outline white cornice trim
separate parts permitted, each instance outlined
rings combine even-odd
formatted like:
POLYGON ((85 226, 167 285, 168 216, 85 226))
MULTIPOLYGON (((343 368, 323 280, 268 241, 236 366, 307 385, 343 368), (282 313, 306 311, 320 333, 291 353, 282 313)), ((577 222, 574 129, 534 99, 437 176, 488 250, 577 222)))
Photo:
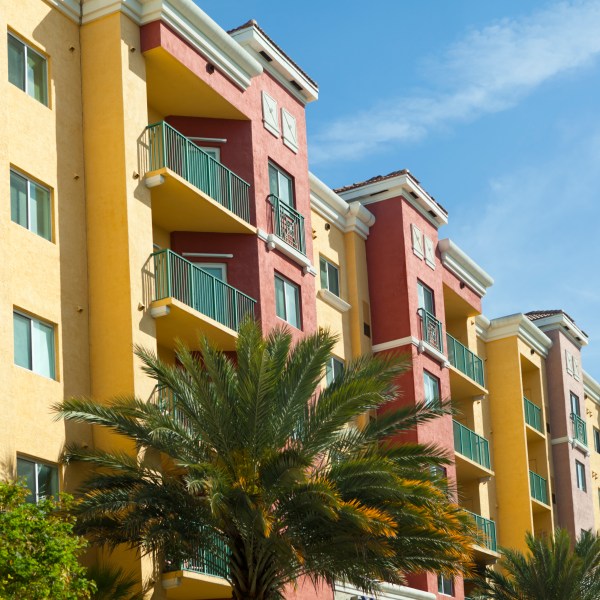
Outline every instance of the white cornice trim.
MULTIPOLYGON (((435 594, 403 586, 382 582, 379 590, 376 595, 377 600, 436 600, 435 594)), ((366 597, 364 592, 349 584, 336 582, 335 587, 335 592, 339 592, 353 596, 366 597)), ((338 600, 337 596, 334 594, 335 600, 338 600)))
POLYGON ((532 321, 537 327, 543 331, 558 330, 569 338, 571 342, 579 348, 588 344, 589 338, 568 316, 561 312, 553 315, 532 321))
POLYGON ((542 356, 547 358, 548 352, 553 342, 522 313, 517 313, 488 321, 489 325, 485 328, 485 318, 476 318, 476 323, 481 324, 482 339, 489 342, 513 336, 516 336, 542 356))
POLYGON ((318 87, 311 82, 284 54, 253 25, 233 32, 229 36, 246 49, 251 49, 256 60, 287 89, 304 104, 311 102, 318 99, 318 87), (263 51, 273 60, 268 62, 259 52, 263 51), (299 90, 289 82, 294 80, 303 90, 299 90))
POLYGON ((301 253, 274 234, 270 234, 259 228, 257 232, 258 237, 265 242, 269 250, 272 250, 276 249, 283 254, 298 264, 303 267, 304 273, 316 276, 317 272, 308 257, 301 253))
POLYGON ((600 405, 600 383, 587 373, 583 370, 583 377, 584 391, 587 396, 596 403, 600 405))
POLYGON ((236 42, 217 24, 191 0, 83 0, 81 15, 82 23, 84 24, 120 10, 140 26, 158 20, 166 24, 202 54, 241 89, 247 89, 252 78, 263 72, 261 64, 236 42))
POLYGON ((416 181, 408 174, 403 174, 396 177, 382 180, 343 192, 338 194, 347 201, 358 200, 365 206, 401 195, 417 209, 431 223, 437 228, 448 223, 448 217, 446 213, 416 181))
POLYGON ((438 247, 441 253, 442 264, 452 273, 472 289, 476 293, 481 297, 485 295, 488 288, 492 286, 494 282, 493 278, 477 264, 462 250, 451 240, 447 238, 438 241, 438 247))
POLYGON ((309 172, 311 208, 323 218, 343 232, 354 232, 364 239, 368 237, 370 227, 375 223, 375 216, 359 202, 347 202, 313 174, 309 172))
POLYGON ((333 293, 329 290, 325 289, 319 289, 317 292, 317 296, 322 300, 337 310, 343 313, 351 309, 351 305, 338 296, 333 293))
POLYGON ((419 344, 419 340, 412 336, 405 337, 378 344, 372 346, 372 352, 379 352, 388 350, 404 346, 411 344, 418 348, 419 344))
POLYGON ((45 0, 48 4, 57 9, 71 20, 77 23, 81 22, 80 21, 80 5, 78 0, 45 0))

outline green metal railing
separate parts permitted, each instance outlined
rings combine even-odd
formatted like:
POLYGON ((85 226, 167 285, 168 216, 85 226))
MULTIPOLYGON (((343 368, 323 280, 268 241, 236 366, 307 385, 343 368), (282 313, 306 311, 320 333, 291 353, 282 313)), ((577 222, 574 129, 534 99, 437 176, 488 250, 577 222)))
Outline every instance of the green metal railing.
POLYGON ((171 389, 163 387, 155 386, 149 401, 159 407, 162 412, 171 414, 184 428, 189 428, 190 423, 188 418, 182 410, 177 405, 177 398, 174 394, 171 389))
POLYGON ((475 522, 477 533, 477 538, 480 545, 493 551, 497 551, 496 526, 494 521, 483 517, 466 509, 466 512, 472 517, 475 522))
POLYGON ((304 222, 304 217, 297 211, 293 207, 282 201, 275 194, 270 194, 267 199, 273 207, 273 230, 275 234, 289 245, 303 254, 306 254, 305 245, 304 222))
POLYGON ((543 503, 548 505, 548 498, 547 481, 542 477, 535 472, 529 471, 530 486, 532 499, 533 498, 543 503))
POLYGON ((197 573, 214 576, 222 578, 227 578, 229 574, 229 550, 223 540, 219 538, 214 534, 207 534, 207 546, 193 550, 190 557, 179 561, 169 560, 166 561, 165 572, 169 572, 181 570, 191 571, 197 573))
POLYGON ((525 397, 523 397, 524 403, 525 419, 526 423, 535 429, 543 433, 542 423, 541 408, 529 400, 525 397))
POLYGON ((160 122, 150 125, 145 129, 143 142, 147 150, 145 173, 163 168, 168 168, 205 193, 220 204, 244 220, 250 223, 250 211, 249 184, 205 152, 194 143, 166 122, 160 122))
POLYGON ((256 301, 233 287, 221 281, 195 264, 183 258, 170 250, 166 249, 151 254, 154 260, 155 290, 155 300, 172 297, 203 314, 236 331, 245 317, 249 315, 253 317, 256 301))
POLYGON ((575 439, 581 443, 586 446, 588 445, 587 438, 586 424, 584 419, 583 419, 575 413, 571 413, 571 419, 573 423, 573 435, 575 439))
POLYGON ((487 440, 457 421, 453 419, 454 437, 454 447, 455 451, 490 470, 490 465, 489 444, 487 440))
POLYGON ((484 388, 484 379, 483 360, 447 332, 446 336, 448 357, 450 364, 479 384, 484 388))
POLYGON ((441 352, 443 351, 442 323, 432 314, 423 308, 419 308, 417 311, 421 319, 422 329, 422 339, 429 344, 441 352))

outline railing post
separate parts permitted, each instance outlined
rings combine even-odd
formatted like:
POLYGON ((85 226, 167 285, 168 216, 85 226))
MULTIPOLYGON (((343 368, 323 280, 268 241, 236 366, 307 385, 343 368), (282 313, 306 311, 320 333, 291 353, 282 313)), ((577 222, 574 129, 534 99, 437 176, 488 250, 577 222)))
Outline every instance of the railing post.
POLYGON ((159 138, 161 143, 162 151, 162 157, 163 159, 162 164, 163 169, 168 166, 167 161, 166 137, 166 132, 165 127, 163 122, 158 125, 159 133, 159 138))
POLYGON ((170 250, 166 250, 163 256, 166 265, 167 285, 167 297, 172 297, 172 283, 171 276, 172 272, 170 250))
POLYGON ((232 192, 231 177, 231 173, 230 171, 226 171, 227 181, 227 207, 230 211, 232 208, 232 192))

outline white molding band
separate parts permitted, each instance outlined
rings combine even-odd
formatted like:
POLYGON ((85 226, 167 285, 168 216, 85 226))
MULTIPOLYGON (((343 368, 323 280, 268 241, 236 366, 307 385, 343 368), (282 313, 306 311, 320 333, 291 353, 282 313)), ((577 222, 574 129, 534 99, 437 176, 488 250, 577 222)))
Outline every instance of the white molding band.
POLYGON ((309 172, 311 209, 344 233, 354 232, 364 239, 368 237, 369 229, 375 222, 375 216, 359 202, 347 202, 313 174, 309 172))
POLYGON ((448 223, 448 215, 416 181, 409 173, 404 174, 370 183, 366 183, 360 187, 351 189, 345 192, 341 192, 340 196, 347 201, 358 200, 365 206, 401 195, 410 203, 431 223, 437 228, 448 223))
MULTIPOLYGON (((105 16, 120 11, 140 26, 155 21, 160 21, 168 25, 183 39, 189 43, 239 87, 244 90, 248 88, 252 78, 264 72, 261 64, 234 40, 215 22, 191 0, 83 0, 80 12, 81 23, 85 24, 105 16)), ((62 4, 73 4, 73 0, 62 0, 62 4)))
POLYGON ((494 319, 490 321, 481 315, 476 317, 476 321, 478 328, 478 334, 484 341, 489 342, 513 336, 516 336, 543 357, 547 357, 548 351, 552 345, 552 341, 522 313, 514 314, 494 319))
POLYGON ((317 292, 317 296, 322 300, 340 312, 344 313, 351 309, 351 305, 338 296, 333 293, 329 290, 325 289, 319 289, 317 292))
POLYGON ((303 267, 303 273, 312 275, 316 277, 317 273, 310 260, 307 256, 298 251, 274 234, 270 234, 259 228, 257 232, 259 239, 263 240, 270 250, 276 249, 289 258, 298 264, 303 267))
POLYGON ((246 27, 231 33, 231 38, 247 50, 251 51, 256 60, 295 97, 305 104, 318 99, 318 87, 314 84, 301 72, 299 68, 295 65, 252 23, 246 27), (270 63, 262 57, 261 52, 265 52, 271 59, 270 63), (301 90, 292 85, 291 81, 296 82, 301 90))
POLYGON ((597 381, 590 375, 583 370, 583 375, 584 393, 593 401, 598 404, 600 404, 600 383, 597 381))
POLYGON ((404 346, 411 344, 417 348, 420 353, 426 353, 440 363, 443 368, 448 368, 451 366, 446 355, 441 352, 423 340, 421 340, 413 336, 409 336, 405 337, 378 344, 372 346, 372 352, 380 352, 404 346))
POLYGON ((493 278, 477 264, 462 250, 451 240, 447 238, 438 241, 438 245, 441 255, 442 264, 452 273, 462 281, 481 297, 485 295, 488 288, 492 286, 494 282, 493 278))
POLYGON ((558 445, 566 443, 570 444, 574 449, 577 449, 587 457, 591 456, 590 455, 590 450, 583 444, 576 439, 569 436, 559 438, 555 438, 551 440, 551 445, 558 445))
MULTIPOLYGON (((435 594, 403 586, 382 582, 380 585, 380 589, 376 594, 377 600, 436 600, 435 594)), ((367 597, 364 592, 349 584, 336 582, 334 588, 334 600, 348 600, 353 597, 367 597)))
POLYGON ((573 344, 579 348, 588 344, 589 338, 564 312, 561 312, 550 316, 534 320, 533 322, 537 327, 543 331, 555 330, 557 329, 571 340, 573 344))

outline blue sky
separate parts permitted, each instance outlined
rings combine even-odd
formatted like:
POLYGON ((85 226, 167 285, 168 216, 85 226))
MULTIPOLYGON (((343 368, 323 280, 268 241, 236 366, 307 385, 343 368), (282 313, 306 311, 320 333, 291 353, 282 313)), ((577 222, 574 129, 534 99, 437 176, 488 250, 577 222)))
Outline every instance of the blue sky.
POLYGON ((600 231, 600 0, 545 1, 541 0, 504 0, 498 3, 475 0, 387 0, 330 2, 309 0, 298 3, 264 0, 197 0, 197 4, 222 27, 230 29, 252 18, 320 85, 320 99, 307 108, 310 169, 332 188, 407 167, 450 213, 450 224, 440 230, 440 237, 450 237, 496 279, 483 302, 485 315, 493 317, 536 309, 561 308, 568 312, 592 339, 583 356, 583 368, 600 381, 600 231))

